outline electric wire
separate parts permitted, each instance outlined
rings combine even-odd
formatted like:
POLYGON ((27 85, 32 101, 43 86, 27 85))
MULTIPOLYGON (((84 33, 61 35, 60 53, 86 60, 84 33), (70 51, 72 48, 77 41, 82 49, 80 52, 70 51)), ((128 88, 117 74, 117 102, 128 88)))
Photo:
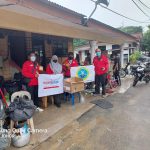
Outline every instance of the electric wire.
MULTIPOLYGON (((110 11, 115 14, 127 19, 138 23, 150 23, 150 22, 147 22, 150 20, 142 21, 136 20, 132 18, 130 18, 118 12, 111 9, 100 4, 99 5, 105 9, 109 10, 110 11)), ((96 1, 92 0, 90 1, 94 2, 96 1)))
POLYGON ((145 4, 145 3, 140 0, 138 0, 139 2, 149 9, 150 9, 150 7, 145 4))
POLYGON ((120 16, 132 21, 140 23, 150 23, 150 22, 147 22, 150 20, 145 21, 141 21, 130 18, 119 13, 115 11, 104 6, 100 5, 102 7, 120 16))
POLYGON ((144 12, 142 13, 150 19, 150 16, 142 10, 140 6, 133 0, 131 0, 141 12, 144 12))

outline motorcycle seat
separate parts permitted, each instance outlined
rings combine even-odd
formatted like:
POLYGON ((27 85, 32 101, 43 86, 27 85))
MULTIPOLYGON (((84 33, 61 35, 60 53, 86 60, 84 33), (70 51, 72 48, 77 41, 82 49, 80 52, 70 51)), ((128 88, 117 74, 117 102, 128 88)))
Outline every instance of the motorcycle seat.
POLYGON ((132 66, 131 69, 136 70, 138 66, 132 66))

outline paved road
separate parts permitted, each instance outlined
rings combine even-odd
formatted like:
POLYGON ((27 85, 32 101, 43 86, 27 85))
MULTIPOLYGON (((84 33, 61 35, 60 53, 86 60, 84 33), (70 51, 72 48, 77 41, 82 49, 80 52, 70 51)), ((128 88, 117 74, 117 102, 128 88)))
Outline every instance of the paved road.
POLYGON ((150 85, 141 84, 134 88, 130 88, 126 93, 122 94, 115 94, 114 96, 106 98, 115 106, 111 109, 104 110, 96 106, 82 116, 77 120, 70 124, 55 135, 34 149, 37 150, 150 150, 150 91, 150 85))

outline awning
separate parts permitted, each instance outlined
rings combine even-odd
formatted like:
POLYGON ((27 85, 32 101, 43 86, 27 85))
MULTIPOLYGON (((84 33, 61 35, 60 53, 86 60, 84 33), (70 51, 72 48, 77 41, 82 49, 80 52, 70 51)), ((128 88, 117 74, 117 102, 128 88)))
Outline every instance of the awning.
POLYGON ((109 34, 108 30, 106 33, 104 30, 100 31, 93 28, 86 27, 73 23, 70 22, 57 17, 52 16, 41 12, 37 10, 28 8, 22 6, 16 5, 12 5, 14 6, 2 7, 0 9, 0 28, 16 30, 42 34, 60 36, 72 38, 77 38, 91 40, 96 40, 101 42, 110 43, 121 44, 125 42, 134 41, 136 40, 130 36, 129 37, 122 35, 122 36, 115 33, 110 32, 109 34))

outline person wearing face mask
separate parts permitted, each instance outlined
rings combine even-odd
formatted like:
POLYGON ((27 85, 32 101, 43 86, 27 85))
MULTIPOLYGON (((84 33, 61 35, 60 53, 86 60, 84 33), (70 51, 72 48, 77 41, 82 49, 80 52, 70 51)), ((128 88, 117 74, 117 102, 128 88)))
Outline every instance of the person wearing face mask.
POLYGON ((64 61, 63 65, 63 69, 64 75, 67 79, 68 78, 71 76, 70 71, 71 67, 75 67, 78 66, 78 63, 76 59, 74 59, 73 54, 74 53, 70 52, 68 54, 68 58, 64 61))
MULTIPOLYGON (((62 72, 62 66, 58 61, 58 57, 55 55, 53 55, 50 62, 47 66, 46 71, 47 74, 61 74, 62 72)), ((54 103, 57 107, 61 107, 61 101, 59 93, 58 95, 54 95, 53 98, 54 96, 54 103)))
POLYGON ((95 51, 96 55, 93 60, 93 64, 95 67, 95 90, 94 94, 97 95, 101 94, 100 93, 100 84, 102 87, 102 97, 105 97, 106 91, 105 84, 107 73, 109 68, 109 64, 108 59, 105 55, 102 54, 100 49, 96 49, 95 51))
POLYGON ((24 81, 27 87, 27 91, 31 94, 31 99, 33 100, 34 104, 37 108, 37 112, 38 111, 42 112, 44 110, 40 108, 38 95, 38 79, 40 68, 40 67, 37 62, 36 59, 36 54, 34 52, 30 52, 28 55, 28 59, 23 65, 22 72, 23 78, 24 76, 25 81, 24 81))

